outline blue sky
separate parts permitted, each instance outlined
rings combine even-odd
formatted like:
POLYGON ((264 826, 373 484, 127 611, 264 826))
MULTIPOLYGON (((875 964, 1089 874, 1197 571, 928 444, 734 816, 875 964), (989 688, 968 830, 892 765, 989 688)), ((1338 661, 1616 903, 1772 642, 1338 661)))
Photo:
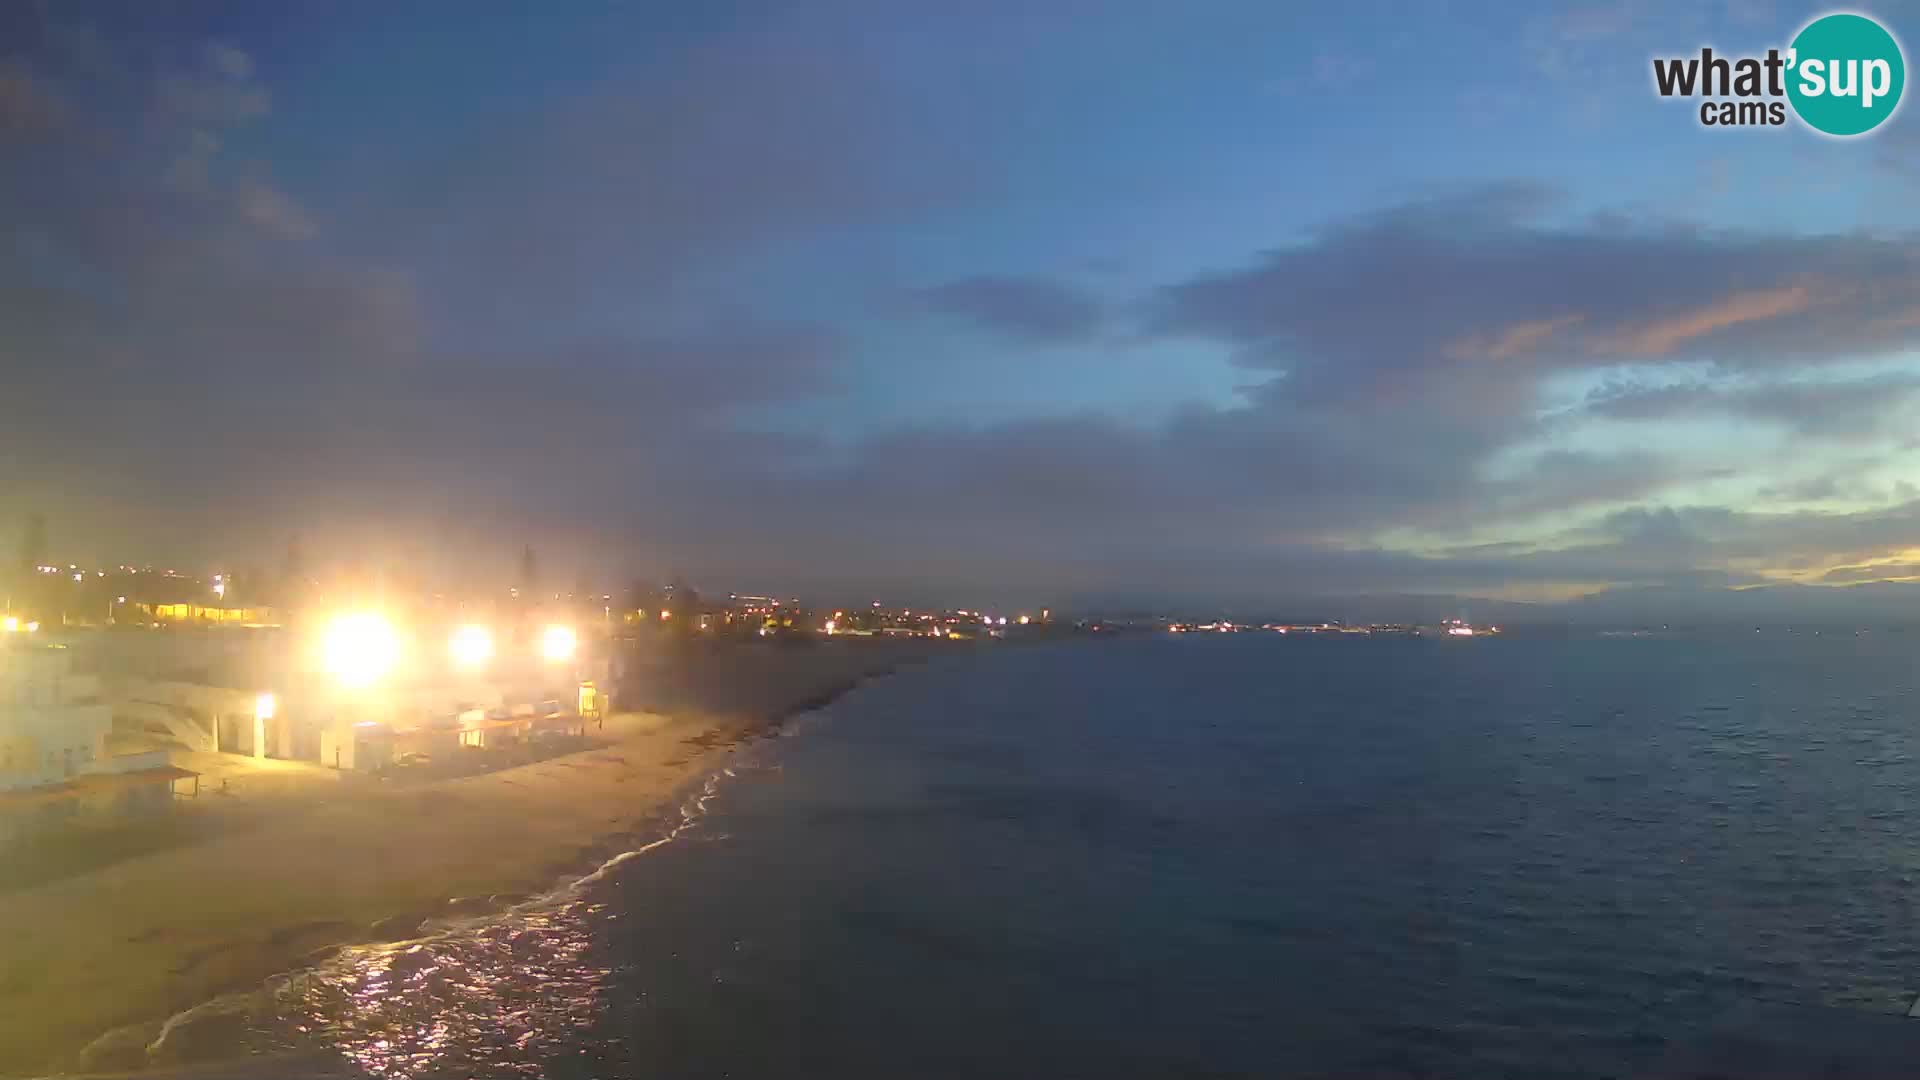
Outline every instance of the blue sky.
MULTIPOLYGON (((1830 585, 1920 578, 1915 336, 1920 334, 1920 141, 1909 109, 1868 138, 1836 142, 1797 126, 1715 131, 1652 91, 1649 57, 1782 46, 1821 7, 1744 0, 1698 4, 1604 3, 566 5, 345 3, 302 11, 255 4, 39 4, 0 25, 0 344, 17 390, 0 409, 8 519, 46 512, 56 537, 97 558, 265 559, 294 535, 324 557, 429 558, 452 573, 502 568, 529 536, 592 572, 681 573, 721 584, 1047 592, 1071 599, 1416 592, 1550 599, 1623 586, 1714 589, 1783 582, 1830 585)), ((1920 27, 1920 7, 1865 7, 1901 35, 1920 27)))

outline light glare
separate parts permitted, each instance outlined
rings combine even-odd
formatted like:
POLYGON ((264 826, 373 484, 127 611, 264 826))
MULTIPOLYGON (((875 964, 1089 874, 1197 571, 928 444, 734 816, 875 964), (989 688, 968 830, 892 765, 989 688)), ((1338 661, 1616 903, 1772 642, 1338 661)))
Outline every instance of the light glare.
POLYGON ((547 661, 559 662, 573 659, 578 641, 572 628, 560 625, 550 625, 545 630, 542 637, 541 646, 542 655, 547 661))
POLYGON ((491 633, 486 627, 478 625, 466 625, 455 629, 449 643, 449 649, 452 659, 459 668, 471 670, 479 668, 490 660, 494 653, 494 645, 491 633))
POLYGON ((323 641, 323 656, 326 670, 348 687, 364 687, 377 681, 388 673, 397 659, 400 646, 398 635, 385 617, 375 613, 354 613, 337 617, 328 625, 323 641))

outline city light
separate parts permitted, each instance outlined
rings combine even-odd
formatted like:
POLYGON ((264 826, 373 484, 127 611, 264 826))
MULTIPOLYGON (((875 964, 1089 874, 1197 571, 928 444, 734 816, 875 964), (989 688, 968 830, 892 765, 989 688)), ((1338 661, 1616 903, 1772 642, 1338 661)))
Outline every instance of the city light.
POLYGON ((1030 616, 1023 614, 1019 616, 1018 621, 1020 625, 1030 625, 1030 616))
POLYGON ((323 638, 323 657, 325 669, 347 687, 364 687, 377 681, 389 672, 398 658, 400 647, 399 637, 388 620, 379 614, 362 612, 338 616, 329 623, 323 638))
POLYGON ((0 632, 7 632, 9 633, 18 632, 20 628, 20 622, 18 618, 14 616, 7 616, 0 620, 0 632))
POLYGON ((255 715, 258 720, 269 720, 274 718, 277 706, 277 701, 274 693, 264 692, 257 695, 255 703, 255 715))
POLYGON ((560 625, 549 625, 542 634, 541 651, 544 659, 551 662, 564 662, 572 659, 575 654, 577 643, 576 635, 571 628, 560 625))
POLYGON ((476 669, 487 663, 494 655, 494 645, 491 632, 482 625, 463 625, 454 630, 449 642, 449 651, 452 659, 457 667, 468 670, 476 669))
POLYGON ((226 591, 226 583, 223 581, 216 581, 213 587, 214 593, 223 599, 226 591))

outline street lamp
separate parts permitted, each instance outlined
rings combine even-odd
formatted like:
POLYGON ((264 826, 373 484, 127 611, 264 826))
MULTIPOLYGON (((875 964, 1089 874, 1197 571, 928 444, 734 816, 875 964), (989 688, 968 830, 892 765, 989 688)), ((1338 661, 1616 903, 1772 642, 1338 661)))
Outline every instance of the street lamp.
POLYGON ((494 654, 494 645, 491 633, 486 627, 474 624, 457 627, 449 641, 449 652, 455 665, 464 670, 475 670, 486 664, 494 654))
POLYGON ((545 627, 541 641, 541 653, 545 660, 556 663, 569 661, 574 657, 577 646, 577 638, 574 631, 566 626, 556 624, 545 627))
POLYGON ((401 642, 391 623, 380 614, 361 612, 336 617, 327 625, 322 642, 322 656, 325 669, 347 687, 365 687, 377 681, 389 672, 398 658, 401 642))

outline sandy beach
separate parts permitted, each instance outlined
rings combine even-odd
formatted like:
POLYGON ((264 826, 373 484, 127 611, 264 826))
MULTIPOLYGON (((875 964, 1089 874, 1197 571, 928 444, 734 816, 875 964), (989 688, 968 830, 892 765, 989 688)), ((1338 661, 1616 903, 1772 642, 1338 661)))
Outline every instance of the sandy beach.
POLYGON ((637 687, 585 750, 491 773, 415 784, 375 782, 312 785, 299 796, 281 796, 249 819, 244 806, 223 811, 228 823, 191 842, 0 896, 0 1074, 17 1075, 47 1070, 119 1071, 179 1061, 178 1047, 151 1046, 169 1015, 307 964, 342 944, 408 938, 434 915, 486 909, 539 890, 644 841, 686 788, 719 764, 738 745, 788 716, 825 703, 859 682, 945 647, 874 639, 797 648, 743 646, 655 650, 639 657, 637 687))

